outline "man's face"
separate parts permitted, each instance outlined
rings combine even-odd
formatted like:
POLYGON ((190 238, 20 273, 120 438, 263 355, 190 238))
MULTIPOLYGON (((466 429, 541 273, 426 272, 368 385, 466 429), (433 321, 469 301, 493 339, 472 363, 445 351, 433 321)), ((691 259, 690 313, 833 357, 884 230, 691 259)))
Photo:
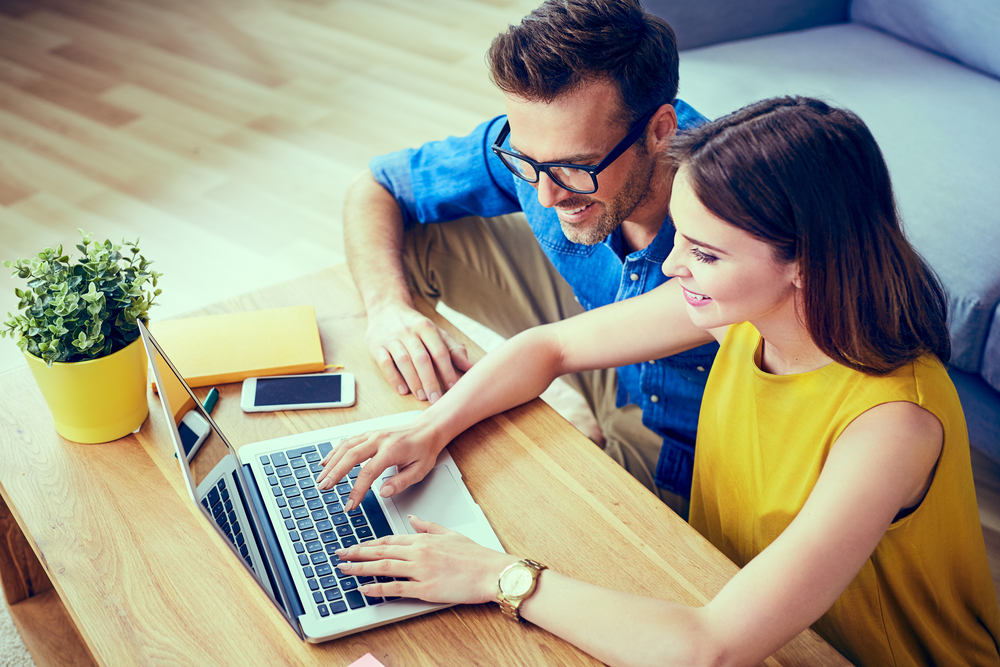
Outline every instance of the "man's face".
MULTIPOLYGON (((588 84, 549 103, 527 101, 507 95, 506 108, 511 129, 510 140, 512 149, 538 162, 556 162, 589 165, 598 164, 630 130, 615 120, 620 98, 614 85, 601 82, 588 84)), ((562 188, 543 173, 535 185, 540 204, 547 208, 555 208, 564 233, 571 242, 592 245, 601 242, 648 199, 657 159, 645 148, 646 138, 641 139, 598 175, 598 191, 587 195, 574 193, 562 188)))

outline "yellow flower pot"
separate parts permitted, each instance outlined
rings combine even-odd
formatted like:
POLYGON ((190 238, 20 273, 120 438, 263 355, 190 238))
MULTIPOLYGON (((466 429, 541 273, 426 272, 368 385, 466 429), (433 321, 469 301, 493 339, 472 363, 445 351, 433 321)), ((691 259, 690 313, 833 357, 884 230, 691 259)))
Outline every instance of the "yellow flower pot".
POLYGON ((141 338, 108 357, 73 363, 53 363, 51 367, 34 355, 25 353, 30 368, 51 412, 57 432, 67 440, 87 444, 108 442, 125 436, 139 428, 148 414, 147 389, 147 356, 141 338))

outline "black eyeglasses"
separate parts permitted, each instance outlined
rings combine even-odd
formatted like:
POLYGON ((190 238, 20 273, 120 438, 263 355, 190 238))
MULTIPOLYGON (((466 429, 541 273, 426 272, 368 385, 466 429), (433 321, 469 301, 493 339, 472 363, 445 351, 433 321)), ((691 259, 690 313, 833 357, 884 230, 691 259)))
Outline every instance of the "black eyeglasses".
POLYGON ((540 163, 514 152, 500 148, 510 132, 509 120, 503 127, 492 147, 493 151, 514 175, 530 183, 538 183, 541 171, 545 173, 559 186, 574 193, 591 194, 598 190, 597 175, 609 166, 641 137, 649 121, 658 108, 654 108, 639 120, 624 138, 596 165, 591 166, 562 163, 540 163))

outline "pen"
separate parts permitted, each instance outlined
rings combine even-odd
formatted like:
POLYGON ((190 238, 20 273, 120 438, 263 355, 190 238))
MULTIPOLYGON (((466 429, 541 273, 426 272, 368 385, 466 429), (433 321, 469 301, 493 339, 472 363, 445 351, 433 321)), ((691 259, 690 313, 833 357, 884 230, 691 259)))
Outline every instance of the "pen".
POLYGON ((211 414, 214 408, 219 397, 219 393, 217 388, 213 387, 209 392, 204 401, 203 405, 206 413, 211 414))

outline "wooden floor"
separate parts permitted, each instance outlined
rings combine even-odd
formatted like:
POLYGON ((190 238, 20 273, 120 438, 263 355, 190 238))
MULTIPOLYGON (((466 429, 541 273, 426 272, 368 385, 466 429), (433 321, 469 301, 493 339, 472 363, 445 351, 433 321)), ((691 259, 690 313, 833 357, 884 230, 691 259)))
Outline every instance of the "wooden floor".
MULTIPOLYGON (((348 183, 374 155, 473 129, 476 124, 503 111, 501 95, 488 82, 483 56, 494 35, 538 4, 538 0, 0 0, 0 260, 28 256, 49 245, 75 246, 80 226, 101 238, 142 238, 141 248, 164 274, 161 304, 151 314, 162 319, 275 282, 303 275, 344 259, 341 225, 343 194, 348 183)), ((977 489, 995 585, 1000 592, 1000 466, 976 455, 977 489)), ((0 315, 16 309, 13 278, 0 270, 0 315)), ((0 372, 25 363, 19 352, 7 339, 0 341, 0 372)))

